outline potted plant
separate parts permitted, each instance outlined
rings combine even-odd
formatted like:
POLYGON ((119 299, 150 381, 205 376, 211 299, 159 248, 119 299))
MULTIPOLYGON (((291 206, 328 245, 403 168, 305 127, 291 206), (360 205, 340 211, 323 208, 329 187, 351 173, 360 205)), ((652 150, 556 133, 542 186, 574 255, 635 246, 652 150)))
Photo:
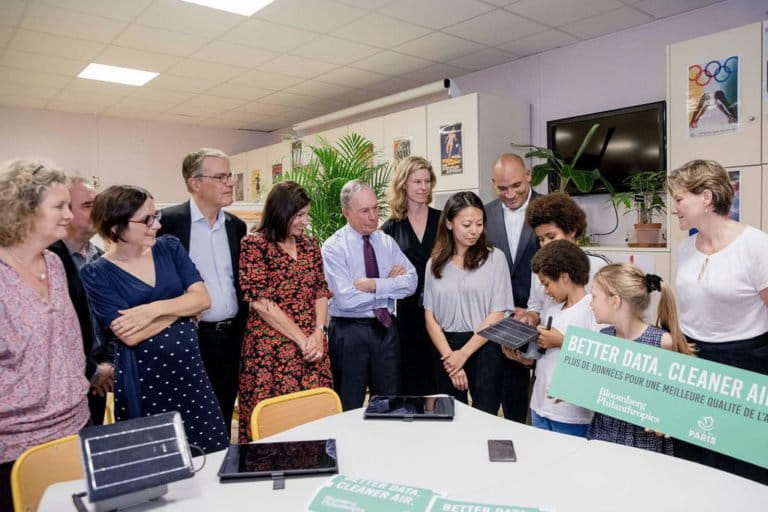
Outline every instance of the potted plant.
POLYGON ((629 186, 629 191, 612 194, 611 200, 618 206, 622 206, 627 210, 625 214, 635 211, 637 212, 637 222, 634 226, 636 242, 628 245, 638 247, 652 247, 666 244, 658 242, 662 224, 654 221, 654 217, 667 214, 664 195, 666 175, 661 171, 643 171, 627 177, 624 181, 629 186))
POLYGON ((359 179, 371 186, 379 201, 380 215, 384 214, 385 194, 390 178, 390 164, 386 162, 375 164, 373 160, 372 142, 356 133, 351 133, 340 138, 334 146, 321 137, 318 146, 309 145, 310 155, 308 162, 280 176, 277 181, 293 180, 305 189, 311 199, 310 210, 311 221, 308 230, 321 244, 336 231, 347 222, 341 211, 340 194, 342 187, 351 180, 359 179))
POLYGON ((567 194, 567 187, 571 181, 581 193, 585 193, 591 191, 596 181, 600 180, 609 192, 613 192, 612 184, 605 180, 597 168, 589 170, 578 169, 576 166, 584 151, 599 127, 599 123, 595 123, 590 129, 570 162, 565 160, 551 149, 528 144, 511 144, 512 147, 533 149, 525 154, 526 158, 534 157, 544 159, 545 162, 532 166, 531 179, 531 185, 538 186, 545 178, 550 177, 550 191, 553 191, 553 185, 557 182, 557 191, 567 194))

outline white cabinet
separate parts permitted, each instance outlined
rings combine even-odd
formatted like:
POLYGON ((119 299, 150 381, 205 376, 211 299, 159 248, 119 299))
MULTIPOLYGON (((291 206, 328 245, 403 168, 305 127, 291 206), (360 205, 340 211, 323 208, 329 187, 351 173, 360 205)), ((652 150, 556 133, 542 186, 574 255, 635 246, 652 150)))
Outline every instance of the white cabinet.
POLYGON ((763 30, 761 22, 671 45, 668 49, 668 117, 671 170, 692 159, 707 159, 716 160, 726 167, 753 165, 766 161, 761 158, 761 147, 764 143, 761 131, 762 107, 761 79, 763 64, 761 59, 763 30), (738 112, 737 120, 728 116, 738 112))
POLYGON ((500 154, 511 151, 510 142, 530 143, 530 107, 527 103, 517 102, 483 94, 475 93, 427 105, 427 157, 432 162, 437 178, 435 189, 435 204, 439 207, 449 195, 456 191, 469 190, 476 191, 485 203, 495 197, 491 179, 492 164, 500 154), (456 154, 456 144, 461 144, 461 172, 451 173, 450 165, 443 165, 442 155, 449 156, 452 150, 456 154), (441 136, 441 132, 449 131, 453 127, 460 130, 460 134, 453 137, 441 136))

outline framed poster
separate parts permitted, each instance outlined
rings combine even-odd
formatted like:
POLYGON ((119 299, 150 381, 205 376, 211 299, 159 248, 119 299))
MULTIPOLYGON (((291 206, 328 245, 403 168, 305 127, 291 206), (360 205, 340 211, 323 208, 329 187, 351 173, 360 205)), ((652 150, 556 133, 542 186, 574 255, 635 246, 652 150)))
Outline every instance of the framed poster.
POLYGON ((717 135, 738 131, 740 122, 739 67, 739 56, 734 55, 723 58, 713 59, 690 65, 688 69, 687 106, 689 137, 696 137, 717 135))
POLYGON ((728 216, 729 218, 738 222, 740 219, 741 210, 740 199, 740 194, 741 170, 729 170, 728 173, 730 182, 734 190, 734 194, 730 210, 728 216))
POLYGON ((462 126, 461 122, 440 126, 441 173, 443 175, 463 174, 463 167, 462 126))
POLYGON ((249 190, 250 194, 249 201, 254 202, 260 202, 264 200, 264 181, 261 169, 251 169, 249 172, 249 182, 250 186, 249 190))
POLYGON ((401 137, 393 140, 393 160, 395 168, 400 162, 400 161, 406 158, 412 154, 412 145, 413 137, 401 137))
POLYGON ((241 202, 245 200, 244 183, 244 173, 240 172, 234 173, 233 180, 233 198, 235 202, 241 202))

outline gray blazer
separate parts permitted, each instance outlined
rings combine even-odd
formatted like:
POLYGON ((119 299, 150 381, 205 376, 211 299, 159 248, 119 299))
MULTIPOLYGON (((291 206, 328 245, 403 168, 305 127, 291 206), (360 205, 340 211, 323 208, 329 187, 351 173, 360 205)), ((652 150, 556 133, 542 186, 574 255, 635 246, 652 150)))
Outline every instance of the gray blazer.
MULTIPOLYGON (((487 237, 492 244, 504 252, 509 268, 513 291, 515 306, 526 308, 529 297, 531 281, 531 267, 530 263, 533 256, 540 247, 531 227, 527 223, 523 225, 516 254, 513 258, 510 252, 501 200, 497 199, 485 205, 487 220, 487 237)), ((530 201, 541 195, 532 190, 530 201)))

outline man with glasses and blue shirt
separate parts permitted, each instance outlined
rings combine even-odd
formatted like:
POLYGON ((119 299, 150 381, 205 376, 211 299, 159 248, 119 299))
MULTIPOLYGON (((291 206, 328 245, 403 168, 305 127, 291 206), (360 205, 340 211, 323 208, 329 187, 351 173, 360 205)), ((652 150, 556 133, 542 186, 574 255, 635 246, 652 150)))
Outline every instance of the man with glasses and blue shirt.
POLYGON ((238 387, 240 352, 248 306, 242 299, 239 283, 240 242, 247 232, 246 223, 221 209, 232 204, 234 183, 228 156, 220 150, 204 148, 186 155, 182 164, 182 175, 191 197, 189 201, 162 210, 162 226, 158 235, 171 234, 179 239, 202 276, 211 299, 211 307, 202 314, 197 328, 202 359, 226 423, 230 426, 238 387))
POLYGON ((403 253, 393 238, 378 229, 378 200, 370 186, 354 179, 343 186, 340 196, 342 212, 348 223, 326 240, 322 247, 323 262, 326 280, 333 295, 330 302, 329 351, 335 387, 345 410, 362 407, 368 387, 371 395, 396 395, 400 388, 399 338, 393 313, 395 300, 412 295, 417 288, 417 276, 415 268, 403 253))

